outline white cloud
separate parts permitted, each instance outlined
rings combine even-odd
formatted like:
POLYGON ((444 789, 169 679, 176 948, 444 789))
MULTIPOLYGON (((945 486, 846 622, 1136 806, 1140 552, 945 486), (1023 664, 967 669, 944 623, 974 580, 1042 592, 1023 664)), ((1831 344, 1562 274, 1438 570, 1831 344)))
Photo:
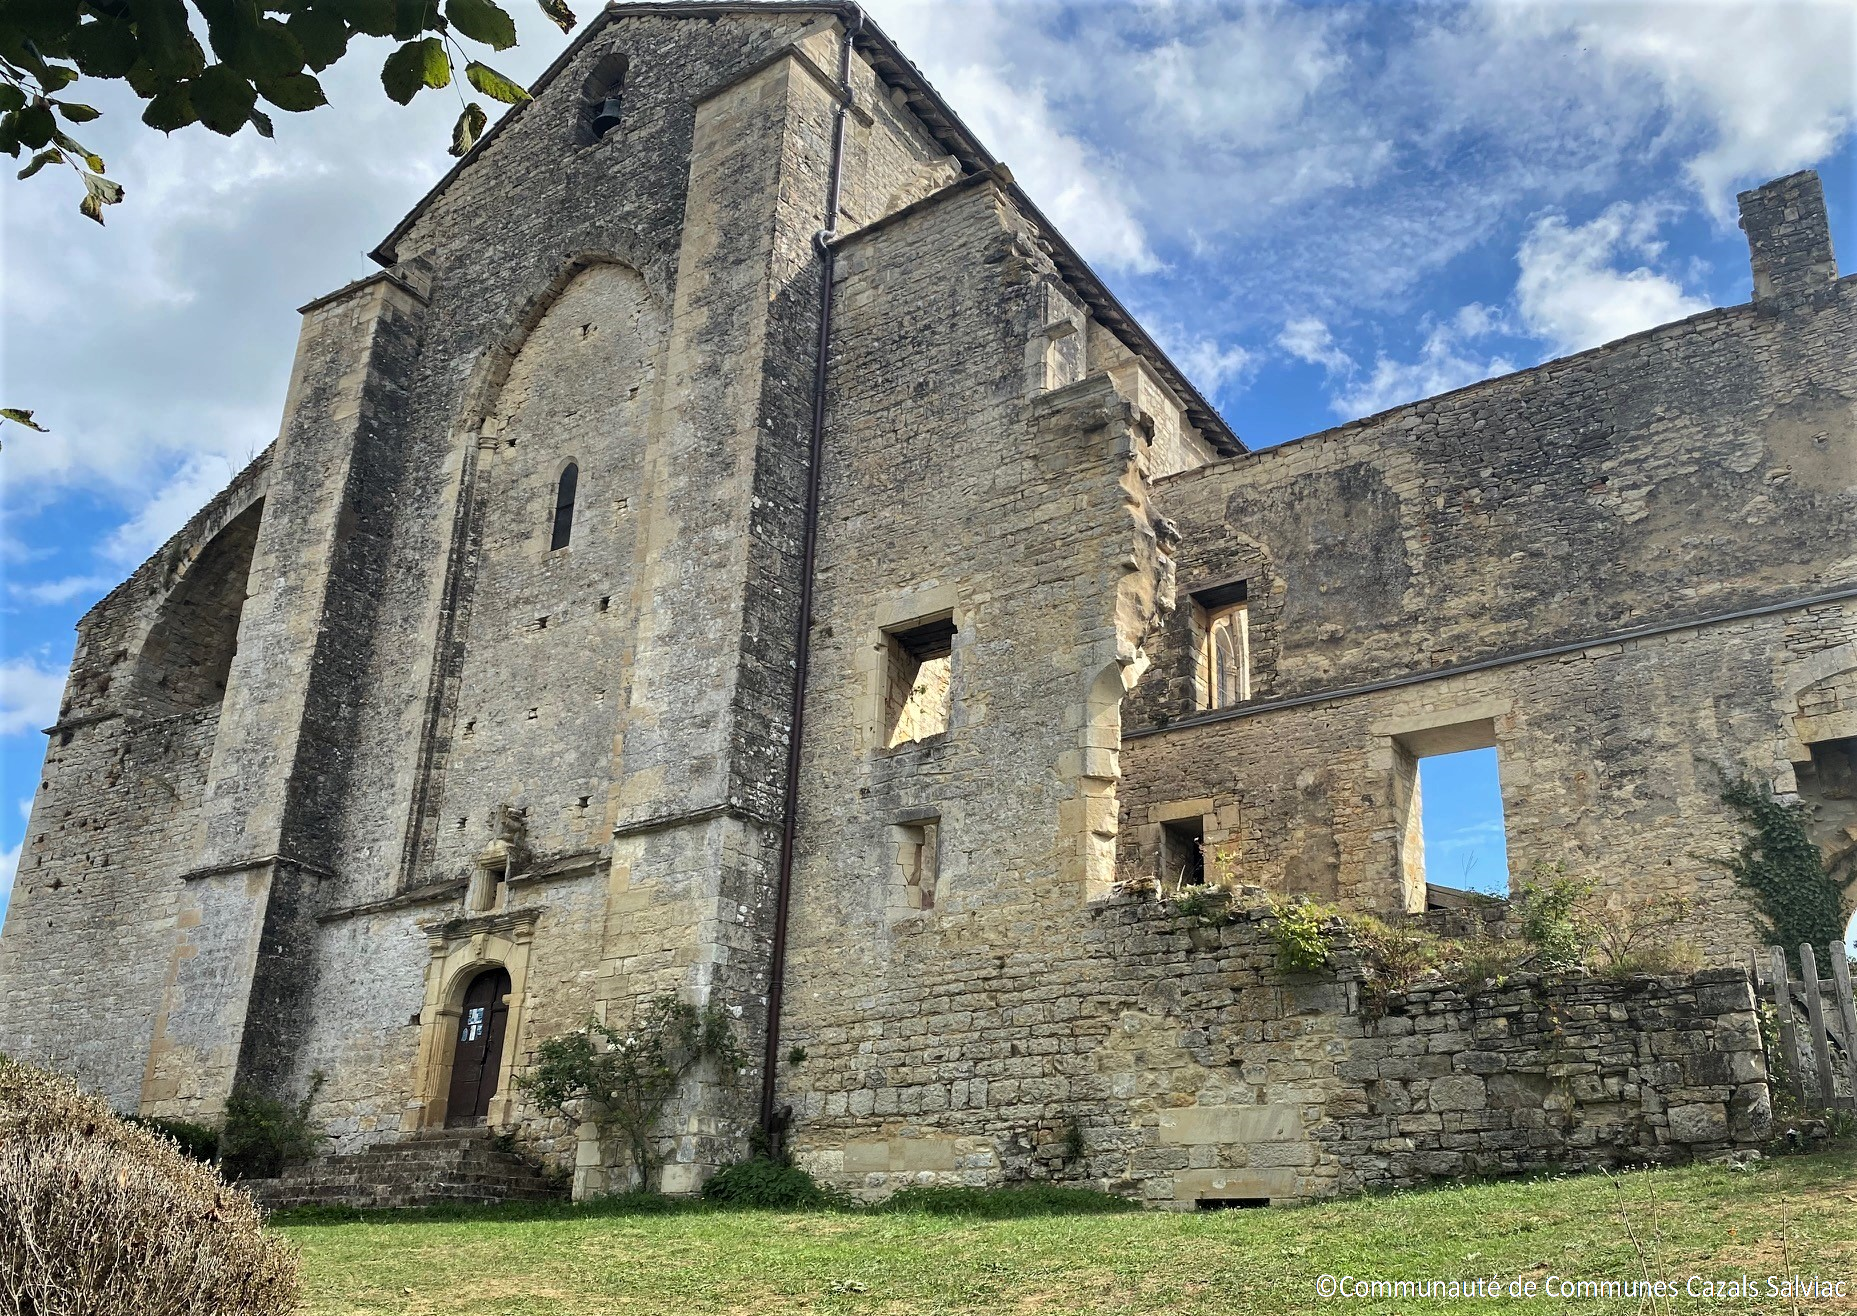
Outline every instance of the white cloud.
POLYGON ((1259 364, 1256 354, 1240 346, 1222 344, 1210 337, 1181 338, 1175 335, 1163 335, 1163 342, 1169 354, 1198 388, 1210 397, 1233 385, 1240 385, 1247 381, 1259 364))
POLYGON ((1487 356, 1467 350, 1467 345, 1500 328, 1500 318, 1486 306, 1473 303, 1460 308, 1448 321, 1431 326, 1417 358, 1406 363, 1378 353, 1372 370, 1365 379, 1355 379, 1331 397, 1331 409, 1345 420, 1365 416, 1515 370, 1517 365, 1502 355, 1487 356))
POLYGON ((4 921, 6 912, 10 905, 10 897, 14 884, 23 845, 23 841, 0 851, 0 922, 4 921))
POLYGON ((30 659, 14 659, 0 662, 0 736, 34 734, 56 721, 65 679, 65 672, 40 667, 30 659))
POLYGON ((1678 282, 1641 264, 1625 271, 1615 267, 1619 257, 1656 258, 1663 250, 1655 238, 1659 215, 1654 209, 1619 202, 1585 225, 1571 226, 1562 215, 1546 215, 1536 221, 1518 251, 1517 305, 1524 329, 1562 354, 1578 351, 1708 309, 1709 301, 1687 294, 1678 282))
POLYGON ((10 582, 8 589, 10 596, 35 604, 44 605, 60 605, 84 595, 100 596, 119 581, 116 576, 78 575, 25 585, 10 582))
POLYGON ((1128 207, 1109 161, 1063 129, 1038 86, 1013 86, 993 70, 970 64, 955 71, 946 89, 972 127, 999 159, 1006 163, 1021 186, 1087 260, 1114 269, 1151 272, 1159 267, 1142 227, 1128 207))
POLYGON ((1857 118, 1857 7, 1844 0, 1692 0, 1645 3, 1515 5, 1505 0, 1485 0, 1512 22, 1570 38, 1612 64, 1655 80, 1673 116, 1702 128, 1685 164, 1685 173, 1721 223, 1732 223, 1735 187, 1801 169, 1830 155, 1857 118))
POLYGON ((1278 346, 1297 359, 1322 366, 1331 374, 1346 374, 1354 369, 1354 361, 1336 342, 1329 327, 1318 317, 1304 316, 1290 321, 1276 339, 1278 346))

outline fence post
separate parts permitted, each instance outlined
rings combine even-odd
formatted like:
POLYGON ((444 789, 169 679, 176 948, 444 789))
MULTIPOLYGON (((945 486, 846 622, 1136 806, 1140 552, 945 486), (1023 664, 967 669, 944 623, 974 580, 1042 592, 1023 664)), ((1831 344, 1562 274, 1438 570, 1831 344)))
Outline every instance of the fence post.
POLYGON ((1834 1109, 1837 1104, 1834 1079, 1815 955, 1810 943, 1802 943, 1799 948, 1802 985, 1806 992, 1807 1008, 1819 1086, 1820 1106, 1826 1110, 1834 1109))
POLYGON ((1789 977, 1784 949, 1779 946, 1768 947, 1771 986, 1774 991, 1787 1086, 1796 1105, 1803 1105, 1804 1101, 1801 1061, 1793 1017, 1789 977))
POLYGON ((1832 947, 1831 962, 1836 999, 1843 1025, 1846 1045, 1846 1071, 1852 1090, 1847 1102, 1852 1109, 1857 1110, 1857 1000, 1853 1000, 1853 988, 1847 957, 1842 946, 1832 947))

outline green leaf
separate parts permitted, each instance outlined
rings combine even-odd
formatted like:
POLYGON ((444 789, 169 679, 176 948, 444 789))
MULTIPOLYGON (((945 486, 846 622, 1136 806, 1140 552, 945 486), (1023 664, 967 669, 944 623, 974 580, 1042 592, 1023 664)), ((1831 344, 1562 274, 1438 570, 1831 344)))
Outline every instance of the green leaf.
POLYGON ((136 94, 143 99, 149 99, 172 86, 177 80, 169 79, 156 74, 145 61, 138 57, 124 77, 136 94))
POLYGON ((56 106, 59 114, 71 123, 84 123, 100 118, 100 111, 88 105, 58 102, 56 106))
POLYGON ((0 112, 6 112, 17 111, 25 106, 26 100, 24 93, 17 87, 10 83, 0 82, 0 112))
POLYGON ((341 17, 324 9, 306 9, 291 15, 286 25, 302 50, 308 67, 318 73, 333 64, 345 53, 349 37, 348 27, 341 17))
POLYGON ((29 163, 19 171, 17 177, 22 180, 31 177, 48 164, 59 162, 62 158, 62 153, 54 149, 49 149, 36 153, 29 163))
POLYGON ((20 143, 27 148, 35 150, 46 145, 57 128, 51 110, 44 102, 38 102, 16 112, 14 129, 20 143))
POLYGON ((447 26, 446 21, 438 12, 438 0, 394 0, 395 18, 391 35, 402 40, 411 39, 428 30, 441 31, 447 26))
POLYGON ((480 106, 473 102, 467 105, 454 126, 449 154, 461 158, 469 152, 482 134, 487 123, 487 116, 480 106))
POLYGON ((257 90, 264 99, 280 109, 290 112, 305 112, 327 104, 326 97, 317 79, 309 74, 298 72, 283 77, 260 79, 257 84, 257 90))
POLYGON ((135 22, 137 47, 141 59, 157 79, 175 81, 198 76, 206 67, 205 52, 189 27, 187 10, 181 0, 127 0, 135 22))
POLYGON ((178 85, 157 93, 144 110, 142 121, 148 126, 164 133, 170 133, 197 121, 198 116, 193 109, 188 86, 178 85))
POLYGON ((403 44, 388 57, 382 70, 382 83, 389 97, 404 106, 423 87, 441 88, 449 84, 451 75, 450 62, 441 40, 434 36, 403 44))
POLYGON ((383 36, 392 34, 395 20, 395 0, 330 0, 331 11, 341 16, 354 30, 368 35, 383 36))
POLYGON ((37 424, 33 418, 34 413, 30 410, 6 407, 0 407, 0 420, 9 421, 26 427, 42 433, 49 432, 44 427, 37 424))
POLYGON ((252 43, 254 54, 253 79, 284 77, 302 72, 306 62, 305 54, 294 35, 285 24, 270 18, 262 18, 253 32, 252 43))
POLYGON ((455 30, 470 39, 487 44, 497 50, 507 49, 517 44, 517 34, 514 22, 510 15, 492 0, 446 0, 446 14, 455 30))
POLYGON ((472 61, 467 64, 466 75, 472 86, 487 96, 508 105, 530 100, 529 93, 518 84, 480 62, 472 61))
POLYGON ((254 109, 250 116, 250 121, 259 135, 267 139, 274 138, 274 126, 270 117, 261 111, 254 109))
POLYGON ((236 133, 247 123, 256 99, 256 90, 247 78, 226 64, 216 64, 192 81, 189 88, 192 105, 201 123, 212 131, 229 136, 236 133))
POLYGON ((105 167, 100 157, 83 145, 56 128, 52 135, 52 143, 83 160, 91 170, 101 174, 105 167))
POLYGON ((21 148, 17 130, 18 112, 8 112, 0 115, 0 151, 11 157, 17 158, 21 148))
POLYGON ((136 37, 134 28, 128 22, 106 19, 87 23, 75 29, 70 38, 72 56, 81 70, 88 75, 100 78, 124 78, 136 61, 136 37))
POLYGON ((41 86, 48 92, 58 90, 75 81, 79 75, 77 70, 63 65, 48 65, 40 76, 41 86))
POLYGON ((578 20, 563 0, 538 0, 539 6, 544 14, 559 27, 563 33, 571 33, 578 20))

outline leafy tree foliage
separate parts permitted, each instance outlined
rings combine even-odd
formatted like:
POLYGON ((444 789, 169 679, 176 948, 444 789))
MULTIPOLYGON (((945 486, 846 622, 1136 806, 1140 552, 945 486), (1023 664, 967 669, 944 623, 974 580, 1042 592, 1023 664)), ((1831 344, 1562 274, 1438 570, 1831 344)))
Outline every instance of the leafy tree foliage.
MULTIPOLYGON (((457 73, 486 98, 509 104, 528 99, 522 87, 470 55, 464 40, 502 51, 516 44, 515 22, 494 0, 0 0, 0 150, 15 158, 29 156, 18 177, 29 178, 52 164, 71 168, 82 183, 81 213, 101 224, 105 207, 123 200, 123 188, 105 176, 105 161, 70 135, 70 129, 99 118, 99 111, 66 94, 84 79, 124 82, 146 103, 142 122, 166 134, 196 124, 229 137, 248 126, 265 137, 273 135, 270 111, 307 112, 327 103, 318 75, 341 59, 356 36, 391 37, 399 43, 385 61, 380 78, 389 97, 404 105, 422 90, 451 86, 457 73)), ((451 154, 466 155, 486 127, 487 114, 459 92, 462 109, 452 134, 451 154)), ((537 0, 544 13, 567 33, 577 20, 562 0, 537 0)), ((4 419, 29 424, 29 413, 4 419)))
POLYGON ((657 1163, 654 1129, 685 1077, 704 1061, 714 1059, 726 1081, 733 1078, 742 1058, 727 1015, 715 1003, 700 1009, 666 993, 648 1002, 628 1029, 621 1031, 593 1018, 583 1028, 544 1041, 536 1050, 533 1068, 515 1081, 540 1107, 574 1119, 585 1119, 617 1133, 625 1143, 641 1188, 648 1189, 657 1163), (581 1107, 570 1115, 570 1102, 581 1107))

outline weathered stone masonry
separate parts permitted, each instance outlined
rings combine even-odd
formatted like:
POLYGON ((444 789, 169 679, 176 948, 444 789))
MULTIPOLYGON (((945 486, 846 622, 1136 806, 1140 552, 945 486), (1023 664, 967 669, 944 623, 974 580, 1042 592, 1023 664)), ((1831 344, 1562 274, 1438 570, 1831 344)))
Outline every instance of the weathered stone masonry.
POLYGON ((1253 455, 1240 442, 884 36, 846 5, 615 4, 375 252, 384 270, 309 305, 278 442, 84 621, 0 949, 8 1051, 59 1064, 127 1110, 211 1119, 235 1083, 291 1094, 325 1074, 315 1111, 339 1152, 438 1135, 459 1087, 591 1193, 617 1186, 614 1150, 525 1106, 512 1082, 539 1039, 667 991, 729 1007, 755 1064, 692 1082, 666 1126, 664 1189, 684 1192, 746 1148, 766 1021, 795 660, 824 229, 835 227, 825 433, 781 1036, 775 1091, 804 1164, 864 1194, 912 1181, 1058 1177, 1106 1184, 1162 1204, 1303 1197, 1444 1175, 1722 1153, 1763 1136, 1765 1077, 1744 979, 1519 982, 1469 996, 1438 988, 1369 1010, 1345 945, 1327 974, 1286 978, 1256 916, 1211 929, 1124 889, 1203 837, 1225 879, 1395 914, 1428 903, 1413 809, 1416 757, 1471 742, 1497 745, 1514 859, 1563 859, 1625 901, 1664 889, 1696 899, 1688 935, 1724 962, 1748 937, 1748 907, 1698 856, 1733 836, 1714 798, 1722 771, 1747 771, 1827 802, 1820 835, 1840 848, 1857 706, 1857 474, 1852 463, 1851 280, 1837 280, 1816 178, 1800 174, 1744 196, 1756 300, 1253 455), (1238 600, 1248 629, 1248 699, 1207 709, 1207 617, 1238 600), (469 984, 505 972, 504 1045, 481 1078, 453 1069, 469 984), (587 106, 622 68, 621 125, 596 139, 587 106))

